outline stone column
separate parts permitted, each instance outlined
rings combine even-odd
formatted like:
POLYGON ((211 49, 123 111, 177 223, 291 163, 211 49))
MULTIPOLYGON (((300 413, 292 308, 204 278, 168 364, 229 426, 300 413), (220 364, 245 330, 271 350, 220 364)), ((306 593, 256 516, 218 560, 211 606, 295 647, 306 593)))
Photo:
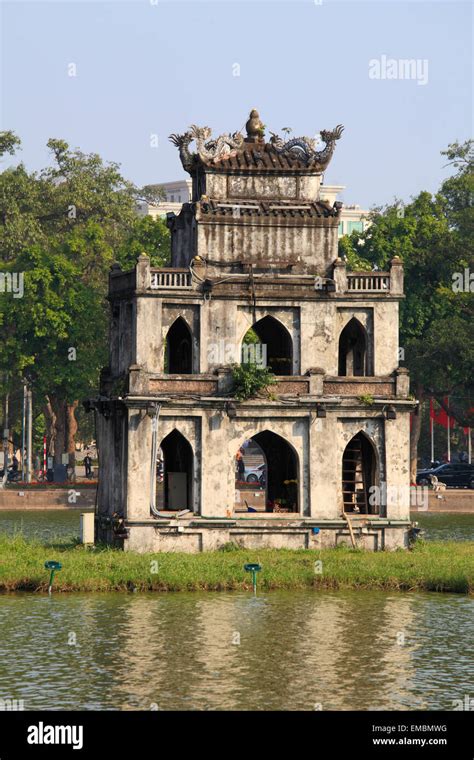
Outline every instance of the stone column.
POLYGON ((146 413, 145 409, 130 408, 128 412, 127 456, 123 466, 127 466, 127 518, 132 520, 149 519, 150 515, 150 482, 152 435, 152 419, 146 413))
POLYGON ((136 315, 135 348, 134 362, 148 371, 157 373, 163 371, 164 347, 162 340, 162 299, 157 295, 136 295, 136 315))
POLYGON ((151 286, 151 282, 150 261, 149 257, 142 253, 138 258, 137 263, 135 268, 136 272, 136 290, 140 292, 147 291, 151 286))
POLYGON ((313 396, 323 396, 324 387, 323 383, 324 383, 325 370, 321 368, 317 367, 315 368, 311 368, 307 370, 306 375, 310 377, 309 386, 309 394, 313 396))
POLYGON ((343 293, 347 292, 348 286, 347 276, 346 265, 345 261, 338 257, 334 262, 333 267, 333 278, 335 282, 336 286, 336 292, 343 293))
POLYGON ((310 481, 310 517, 318 519, 340 519, 341 507, 338 508, 338 482, 341 471, 338 450, 336 414, 328 412, 326 418, 317 418, 315 410, 311 416, 309 428, 309 459, 310 481))
POLYGON ((144 374, 143 369, 140 365, 134 364, 129 366, 129 388, 128 386, 129 393, 136 395, 141 395, 147 393, 148 389, 147 376, 144 374))
POLYGON ((404 288, 404 277, 403 264, 399 256, 395 256, 390 263, 390 294, 396 295, 403 294, 404 288))
POLYGON ((407 398, 409 393, 409 370, 405 367, 400 367, 395 371, 396 383, 396 396, 398 397, 407 398))
POLYGON ((203 413, 202 420, 202 456, 201 483, 201 514, 205 517, 226 517, 228 511, 232 511, 235 501, 235 451, 232 457, 229 452, 229 431, 234 423, 228 416, 225 411, 210 410, 203 413))
POLYGON ((410 435, 409 428, 410 412, 398 410, 396 420, 386 420, 384 425, 385 439, 386 472, 387 494, 387 519, 409 519, 410 515, 410 458, 409 445, 410 435))
POLYGON ((136 266, 136 326, 134 338, 134 351, 133 362, 139 365, 148 371, 158 373, 163 371, 164 348, 161 337, 162 329, 162 300, 158 294, 151 290, 151 278, 150 259, 142 253, 138 259, 136 266))
POLYGON ((219 367, 214 371, 217 376, 217 390, 219 394, 226 395, 230 394, 232 390, 233 385, 232 370, 230 367, 225 366, 223 367, 219 367))

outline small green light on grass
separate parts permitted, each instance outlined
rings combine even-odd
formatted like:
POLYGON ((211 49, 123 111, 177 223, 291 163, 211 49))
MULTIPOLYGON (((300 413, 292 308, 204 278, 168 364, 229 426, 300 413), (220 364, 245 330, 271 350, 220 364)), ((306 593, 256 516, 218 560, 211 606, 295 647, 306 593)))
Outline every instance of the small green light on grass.
POLYGON ((48 593, 51 594, 54 575, 55 571, 61 571, 62 567, 61 563, 54 561, 47 561, 44 566, 45 566, 45 569, 51 570, 49 584, 48 593))
POLYGON ((257 572, 262 571, 262 566, 257 563, 248 563, 244 565, 244 570, 248 572, 252 572, 253 586, 254 593, 256 593, 257 581, 257 572))

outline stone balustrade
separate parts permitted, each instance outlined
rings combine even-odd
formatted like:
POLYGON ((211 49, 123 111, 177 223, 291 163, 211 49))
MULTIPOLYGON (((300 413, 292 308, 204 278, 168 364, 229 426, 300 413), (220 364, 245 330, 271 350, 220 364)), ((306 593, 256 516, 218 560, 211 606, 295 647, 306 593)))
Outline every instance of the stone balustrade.
POLYGON ((188 289, 192 288, 192 275, 188 269, 168 268, 163 268, 159 269, 151 269, 151 280, 150 285, 151 289, 180 289, 184 288, 188 289))
MULTIPOLYGON (((407 390, 401 382, 402 379, 407 382, 407 374, 399 377, 397 373, 391 376, 377 377, 345 377, 329 376, 319 373, 309 374, 302 376, 278 376, 274 385, 269 389, 276 397, 285 396, 317 396, 356 397, 371 396, 375 398, 406 397, 407 390)), ((184 375, 150 374, 139 371, 130 384, 130 393, 148 393, 160 395, 207 396, 232 396, 232 390, 228 372, 219 371, 215 373, 184 375)))
POLYGON ((368 292, 390 292, 390 274, 385 272, 356 272, 356 273, 347 273, 347 291, 368 292))

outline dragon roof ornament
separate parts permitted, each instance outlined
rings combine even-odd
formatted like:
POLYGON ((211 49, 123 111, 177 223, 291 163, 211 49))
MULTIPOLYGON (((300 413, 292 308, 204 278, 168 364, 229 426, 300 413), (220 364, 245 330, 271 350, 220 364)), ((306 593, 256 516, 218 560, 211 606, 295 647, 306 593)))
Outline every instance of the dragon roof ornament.
POLYGON ((333 131, 321 130, 320 134, 322 139, 325 144, 325 148, 320 151, 316 150, 316 139, 304 136, 294 138, 285 142, 282 138, 271 132, 270 144, 277 154, 292 154, 294 158, 300 160, 307 168, 311 168, 321 172, 325 170, 331 159, 335 148, 335 144, 340 138, 344 129, 343 125, 338 125, 333 131))
POLYGON ((336 142, 341 137, 344 127, 340 124, 333 131, 322 130, 320 134, 325 146, 321 151, 316 150, 316 139, 308 137, 298 137, 285 141, 273 132, 268 144, 264 141, 264 126, 261 122, 257 111, 253 109, 246 125, 247 139, 239 132, 225 133, 211 140, 211 129, 207 127, 190 126, 189 130, 182 135, 172 134, 169 139, 178 147, 183 168, 190 173, 197 162, 215 166, 225 159, 231 159, 242 152, 251 150, 252 146, 258 150, 254 152, 255 161, 262 161, 262 152, 270 157, 281 156, 296 164, 319 173, 326 169, 332 157, 336 142), (190 145, 194 141, 196 145, 196 152, 190 152, 190 145))
POLYGON ((229 158, 244 144, 244 139, 241 133, 236 132, 231 135, 227 133, 221 135, 216 139, 209 139, 213 131, 208 127, 199 127, 195 125, 191 125, 188 131, 182 135, 172 134, 169 138, 179 149, 183 168, 187 171, 191 170, 196 158, 198 158, 205 163, 215 163, 224 157, 229 158), (197 152, 192 154, 189 150, 189 144, 194 141, 196 145, 197 152))

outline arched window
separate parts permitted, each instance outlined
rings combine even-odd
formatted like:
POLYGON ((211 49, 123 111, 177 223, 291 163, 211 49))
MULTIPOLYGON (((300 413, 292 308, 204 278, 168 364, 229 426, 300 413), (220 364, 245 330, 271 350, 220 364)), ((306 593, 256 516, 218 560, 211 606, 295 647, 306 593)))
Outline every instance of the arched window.
POLYGON ((380 500, 371 488, 377 484, 377 468, 375 451, 372 443, 364 433, 360 432, 350 440, 345 449, 342 461, 342 477, 343 511, 347 513, 374 514, 380 514, 380 500))
POLYGON ((250 360, 267 367, 276 375, 293 375, 293 349, 291 336, 283 324, 271 316, 266 316, 255 323, 243 339, 242 350, 242 363, 249 363, 249 357, 256 356, 256 360, 251 358, 250 360))
POLYGON ((339 376, 365 376, 368 374, 367 369, 368 360, 367 353, 367 338, 365 330, 361 324, 356 318, 352 318, 342 331, 339 340, 339 367, 338 372, 339 376))
POLYGON ((171 326, 167 334, 166 340, 165 357, 165 372, 172 374, 192 374, 192 337, 191 332, 186 322, 182 317, 178 317, 171 326))
POLYGON ((162 462, 158 463, 157 474, 157 502, 158 509, 163 509, 167 511, 175 511, 183 509, 193 509, 193 453, 191 445, 180 432, 175 429, 163 439, 161 444, 162 462))
POLYGON ((287 513, 298 512, 298 459, 293 447, 282 437, 270 431, 263 431, 246 440, 236 453, 235 464, 236 492, 238 496, 236 507, 236 511, 267 512, 278 512, 287 513))

